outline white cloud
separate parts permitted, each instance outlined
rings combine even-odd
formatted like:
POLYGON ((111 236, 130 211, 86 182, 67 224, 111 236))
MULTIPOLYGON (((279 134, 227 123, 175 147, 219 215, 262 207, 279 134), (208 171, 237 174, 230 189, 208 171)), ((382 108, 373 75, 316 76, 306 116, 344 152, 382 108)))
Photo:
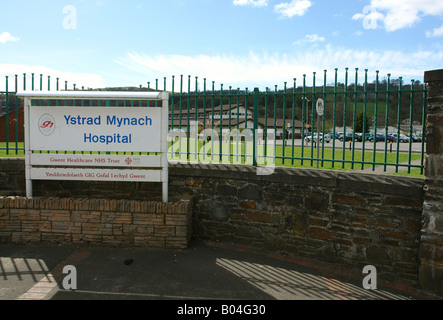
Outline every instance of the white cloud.
POLYGON ((268 0, 234 0, 233 3, 234 5, 243 6, 251 5, 257 7, 264 7, 268 5, 268 0))
MULTIPOLYGON (((296 78, 299 86, 302 82, 304 73, 311 78, 313 72, 323 75, 324 70, 328 70, 329 77, 333 78, 334 69, 338 68, 341 76, 347 66, 351 73, 355 72, 355 68, 359 68, 362 82, 364 69, 369 69, 369 77, 375 76, 375 71, 379 69, 381 77, 391 73, 394 78, 403 76, 405 80, 409 77, 422 81, 424 71, 439 68, 443 63, 443 52, 429 51, 406 52, 398 51, 368 50, 356 50, 352 48, 341 48, 328 45, 323 48, 313 50, 283 54, 275 53, 274 54, 250 52, 244 55, 196 55, 192 56, 176 55, 160 55, 154 56, 141 53, 132 52, 119 59, 118 63, 136 74, 140 74, 142 78, 152 80, 166 78, 170 80, 172 76, 176 75, 175 90, 179 89, 180 75, 184 76, 186 85, 188 75, 192 75, 192 85, 196 75, 202 90, 203 78, 207 78, 207 89, 212 89, 212 81, 216 81, 216 89, 220 88, 220 84, 224 84, 224 88, 231 86, 235 88, 272 87, 276 85, 282 86, 284 82, 292 83, 292 78, 296 78)), ((168 84, 168 91, 172 86, 168 84)), ((333 82, 332 78, 328 82, 333 82)))
MULTIPOLYGON (((43 66, 32 66, 13 64, 0 64, 0 79, 4 79, 6 75, 9 76, 9 90, 15 90, 15 75, 18 75, 18 90, 23 90, 23 74, 26 74, 26 84, 27 90, 31 90, 31 81, 32 73, 34 73, 35 85, 36 90, 40 88, 40 75, 43 74, 43 83, 42 87, 43 91, 48 91, 48 76, 50 76, 50 87, 51 91, 56 91, 56 79, 59 78, 59 89, 64 91, 65 85, 65 81, 68 81, 68 89, 72 91, 74 83, 76 85, 76 89, 81 89, 83 85, 85 89, 92 88, 102 88, 106 86, 105 82, 101 76, 95 74, 66 72, 57 70, 43 66)), ((4 90, 5 85, 4 81, 0 81, 0 90, 4 90)))
POLYGON ((443 26, 439 27, 441 28, 436 28, 431 32, 426 32, 426 34, 427 38, 443 36, 443 26))
POLYGON ((312 5, 311 1, 307 0, 291 0, 291 2, 279 3, 281 4, 276 5, 274 9, 277 13, 281 14, 282 17, 291 18, 297 15, 298 16, 303 16, 311 6, 312 5))
POLYGON ((380 27, 379 22, 381 22, 383 27, 389 32, 413 26, 416 22, 420 21, 423 16, 431 15, 434 16, 443 16, 443 1, 427 0, 392 0, 388 1, 384 0, 371 0, 370 5, 364 7, 362 13, 358 13, 353 16, 352 20, 362 20, 364 29, 376 29, 380 27))
POLYGON ((8 42, 15 42, 21 40, 17 37, 13 36, 8 32, 2 32, 4 33, 0 34, 0 43, 2 43, 4 44, 8 42))
POLYGON ((325 38, 320 36, 316 34, 307 34, 304 39, 299 40, 293 43, 295 45, 302 45, 306 43, 313 43, 322 42, 326 40, 325 38))

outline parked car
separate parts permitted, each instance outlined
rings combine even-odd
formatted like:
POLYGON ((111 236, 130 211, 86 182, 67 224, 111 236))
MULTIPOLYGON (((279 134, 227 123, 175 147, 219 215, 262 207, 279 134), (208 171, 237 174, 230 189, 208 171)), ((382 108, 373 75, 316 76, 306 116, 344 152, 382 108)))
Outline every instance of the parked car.
POLYGON ((384 135, 382 134, 377 134, 375 138, 373 137, 375 136, 370 137, 368 141, 373 142, 374 142, 374 140, 377 142, 381 141, 385 141, 386 139, 384 135))
POLYGON ((410 140, 409 136, 408 136, 404 134, 400 134, 399 141, 402 143, 408 143, 410 140))
POLYGON ((352 141, 353 135, 352 133, 346 133, 346 134, 345 138, 342 134, 339 139, 341 142, 346 141, 352 141))
POLYGON ((420 137, 416 135, 412 135, 412 141, 415 142, 422 142, 422 141, 421 137, 420 137))
MULTIPOLYGON (((312 138, 315 141, 317 141, 317 137, 318 135, 316 133, 312 136, 306 136, 305 138, 305 142, 308 143, 312 141, 312 138)), ((331 137, 327 134, 325 135, 324 136, 324 140, 327 144, 328 143, 331 141, 331 137)), ((320 139, 320 142, 324 141, 323 140, 323 135, 321 134, 319 135, 320 139)))
POLYGON ((398 138, 398 135, 396 134, 388 134, 387 137, 387 141, 390 142, 397 142, 398 138))
POLYGON ((395 133, 393 134, 388 134, 388 139, 389 137, 388 141, 397 142, 398 136, 399 135, 395 133))
POLYGON ((336 132, 335 134, 335 138, 334 135, 334 134, 332 131, 327 134, 328 135, 329 135, 331 139, 338 139, 340 138, 340 134, 336 132))
POLYGON ((356 139, 358 142, 362 142, 363 140, 368 141, 370 137, 374 136, 373 135, 368 133, 362 134, 364 133, 359 133, 356 135, 356 139))

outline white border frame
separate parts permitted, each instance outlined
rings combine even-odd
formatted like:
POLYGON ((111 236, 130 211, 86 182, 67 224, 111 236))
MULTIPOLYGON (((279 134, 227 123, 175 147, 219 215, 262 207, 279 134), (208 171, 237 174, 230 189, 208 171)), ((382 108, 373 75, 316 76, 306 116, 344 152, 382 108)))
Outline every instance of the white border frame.
MULTIPOLYGON (((109 169, 105 172, 120 174, 127 172, 136 173, 143 173, 148 175, 144 182, 162 182, 162 194, 163 202, 168 203, 168 179, 169 175, 168 168, 168 128, 169 106, 169 93, 165 92, 129 92, 107 91, 62 91, 60 92, 18 92, 17 97, 24 98, 25 148, 25 159, 26 191, 27 197, 33 197, 32 180, 38 180, 42 179, 49 180, 74 180, 70 179, 44 177, 41 173, 41 168, 34 168, 34 166, 47 162, 47 156, 38 154, 33 155, 30 146, 30 114, 31 102, 33 99, 52 100, 57 99, 64 100, 79 100, 83 99, 100 100, 162 100, 161 132, 160 139, 162 156, 136 156, 143 158, 140 165, 131 166, 131 170, 117 169, 109 169), (134 167, 142 169, 148 167, 160 167, 162 171, 156 170, 134 170, 134 167), (38 179, 33 179, 33 175, 37 175, 38 179)), ((103 169, 104 165, 97 165, 67 164, 54 163, 48 170, 61 166, 72 167, 80 167, 84 166, 93 167, 95 168, 87 170, 91 173, 104 173, 103 169), (101 167, 96 170, 95 167, 101 167)), ((99 178, 95 178, 94 181, 124 181, 120 179, 113 180, 108 178, 104 179, 99 178)), ((122 156, 105 156, 120 160, 122 156)), ((80 169, 71 168, 68 171, 74 172, 80 169)), ((144 150, 143 152, 154 152, 151 150, 144 150)), ((84 178, 79 180, 92 180, 84 178)), ((108 167, 113 167, 113 165, 109 165, 108 167)))

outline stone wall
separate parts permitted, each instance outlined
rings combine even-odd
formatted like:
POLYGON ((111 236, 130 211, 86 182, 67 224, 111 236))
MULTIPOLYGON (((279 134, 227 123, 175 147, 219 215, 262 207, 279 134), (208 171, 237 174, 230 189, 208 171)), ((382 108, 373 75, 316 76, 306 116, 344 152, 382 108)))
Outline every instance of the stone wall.
POLYGON ((25 163, 24 159, 16 158, 0 158, 0 196, 6 196, 11 195, 18 196, 26 196, 25 171, 25 163))
POLYGON ((0 197, 0 243, 16 243, 20 244, 37 243, 124 245, 144 246, 156 248, 187 248, 192 234, 192 202, 188 200, 174 203, 148 202, 116 200, 59 198, 48 198, 0 197))
POLYGON ((192 196, 194 200, 194 234, 205 239, 248 246, 292 256, 299 259, 306 259, 330 263, 359 274, 366 264, 377 266, 380 278, 398 285, 417 286, 418 278, 421 220, 424 180, 419 178, 401 177, 334 171, 279 168, 271 176, 257 176, 255 168, 230 166, 176 165, 169 169, 171 177, 170 193, 178 197, 192 196))
POLYGON ((423 208, 423 217, 424 223, 422 232, 420 256, 420 276, 421 286, 427 288, 435 292, 443 293, 443 70, 430 71, 425 73, 425 80, 428 84, 427 133, 427 148, 426 171, 425 194, 423 208))

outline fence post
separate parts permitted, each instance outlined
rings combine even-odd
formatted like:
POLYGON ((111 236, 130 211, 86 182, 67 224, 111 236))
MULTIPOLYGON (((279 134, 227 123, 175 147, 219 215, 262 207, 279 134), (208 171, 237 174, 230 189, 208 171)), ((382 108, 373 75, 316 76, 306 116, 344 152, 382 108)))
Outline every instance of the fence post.
POLYGON ((8 76, 6 76, 6 91, 5 100, 6 110, 5 108, 6 113, 5 117, 6 121, 5 120, 6 128, 6 154, 9 155, 9 91, 8 76))
POLYGON ((424 72, 424 80, 428 85, 427 126, 426 145, 427 143, 426 172, 426 178, 424 190, 423 217, 420 251, 419 255, 420 261, 419 275, 420 285, 423 290, 429 291, 441 295, 443 294, 443 186, 441 182, 443 179, 443 69, 424 72))
POLYGON ((254 101, 253 105, 254 113, 253 118, 254 118, 253 139, 253 166, 256 167, 257 165, 257 152, 258 148, 257 141, 258 119, 259 111, 258 113, 259 107, 259 88, 255 88, 254 91, 254 101))

